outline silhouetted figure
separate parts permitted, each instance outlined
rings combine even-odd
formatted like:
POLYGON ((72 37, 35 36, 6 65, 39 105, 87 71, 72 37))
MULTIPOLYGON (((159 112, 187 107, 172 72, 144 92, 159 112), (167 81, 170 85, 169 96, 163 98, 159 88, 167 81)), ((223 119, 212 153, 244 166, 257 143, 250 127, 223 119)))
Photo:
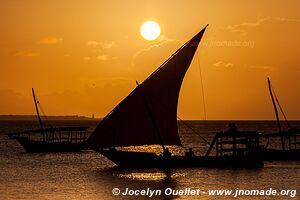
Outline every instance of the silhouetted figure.
POLYGON ((237 154, 236 141, 236 137, 238 130, 237 125, 236 127, 235 123, 230 123, 229 126, 228 132, 230 135, 231 137, 232 135, 232 140, 233 156, 236 156, 237 154))
POLYGON ((234 124, 236 123, 230 123, 229 126, 228 132, 231 133, 237 133, 238 131, 238 129, 236 125, 234 124))
POLYGON ((168 158, 172 157, 171 156, 171 154, 168 148, 165 148, 163 153, 163 157, 168 158))
POLYGON ((193 157, 194 155, 194 151, 193 153, 192 147, 191 149, 190 147, 188 152, 185 152, 185 156, 188 157, 193 157))

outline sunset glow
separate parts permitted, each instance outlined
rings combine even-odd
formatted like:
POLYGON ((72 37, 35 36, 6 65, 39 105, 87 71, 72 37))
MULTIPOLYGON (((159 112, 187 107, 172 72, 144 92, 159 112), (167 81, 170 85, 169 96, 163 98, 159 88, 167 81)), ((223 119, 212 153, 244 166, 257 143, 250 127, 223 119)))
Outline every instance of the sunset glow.
POLYGON ((47 115, 78 115, 103 117, 136 87, 135 81, 142 82, 182 45, 207 24, 209 25, 185 78, 180 92, 178 115, 184 119, 204 119, 201 79, 198 71, 201 70, 207 115, 207 119, 274 119, 274 113, 268 90, 266 78, 270 77, 278 97, 288 119, 300 119, 299 92, 294 88, 299 88, 300 62, 300 11, 299 13, 300 1, 289 0, 285 1, 240 1, 236 0, 224 1, 206 1, 192 0, 187 2, 170 0, 162 1, 147 1, 131 0, 130 4, 126 1, 113 1, 92 0, 87 3, 78 0, 70 1, 46 0, 42 1, 30 0, 23 1, 13 0, 2 0, 0 10, 1 27, 0 48, 0 114, 35 114, 31 92, 33 86, 47 115), (156 21, 161 28, 161 33, 156 29, 141 35, 141 24, 150 19, 156 21), (147 37, 156 39, 149 42, 147 37), (265 9, 271 5, 272 9, 265 9))

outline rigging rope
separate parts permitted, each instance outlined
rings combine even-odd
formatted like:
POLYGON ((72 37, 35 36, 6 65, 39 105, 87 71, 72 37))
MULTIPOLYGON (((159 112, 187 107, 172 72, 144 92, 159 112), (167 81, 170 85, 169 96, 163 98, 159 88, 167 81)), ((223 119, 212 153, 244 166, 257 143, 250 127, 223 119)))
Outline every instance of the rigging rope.
MULTIPOLYGON (((200 62, 198 51, 198 49, 196 52, 197 56, 197 60, 199 72, 201 84, 202 92, 203 107, 204 115, 204 120, 208 119, 207 118, 206 108, 205 103, 205 99, 204 88, 202 75, 201 71, 200 62)), ((206 143, 210 146, 211 145, 210 142, 209 142, 202 136, 193 128, 184 121, 178 116, 177 115, 178 120, 179 120, 187 127, 198 136, 206 143)), ((214 149, 216 148, 214 147, 213 147, 214 149)))
POLYGON ((38 106, 40 109, 49 127, 52 127, 52 125, 51 125, 49 120, 42 107, 40 103, 39 104, 39 100, 36 96, 38 106))
POLYGON ((280 111, 282 114, 288 127, 289 129, 290 127, 290 125, 284 112, 281 106, 277 97, 274 89, 272 85, 271 86, 272 90, 274 94, 277 104, 279 107, 280 111))
POLYGON ((184 121, 178 116, 177 117, 183 124, 189 128, 197 135, 205 142, 210 146, 211 144, 202 136, 193 128, 184 121))
POLYGON ((200 64, 199 54, 198 53, 198 49, 196 53, 197 55, 197 60, 199 72, 201 84, 202 90, 202 94, 203 106, 204 116, 204 120, 208 119, 207 118, 206 110, 205 101, 204 88, 202 76, 200 64))

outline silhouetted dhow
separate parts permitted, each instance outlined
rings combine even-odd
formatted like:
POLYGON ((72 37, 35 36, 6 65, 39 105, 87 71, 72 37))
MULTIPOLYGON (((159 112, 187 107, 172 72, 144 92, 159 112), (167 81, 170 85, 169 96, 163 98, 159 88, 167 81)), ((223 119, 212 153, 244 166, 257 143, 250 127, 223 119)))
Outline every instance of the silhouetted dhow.
POLYGON ((137 87, 121 102, 101 121, 87 141, 87 148, 93 149, 100 153, 112 161, 120 167, 137 168, 163 168, 186 167, 262 167, 263 163, 250 153, 229 155, 203 156, 188 155, 184 156, 175 156, 170 153, 165 145, 171 145, 182 146, 178 133, 177 120, 177 114, 178 98, 182 82, 186 72, 188 69, 207 26, 197 34, 180 48, 141 84, 137 83, 137 87), (163 155, 157 155, 156 153, 142 152, 134 152, 117 149, 114 147, 123 147, 132 146, 151 145, 157 144, 162 146, 163 151, 163 155))
POLYGON ((37 115, 39 121, 40 127, 39 129, 29 130, 24 131, 20 132, 7 134, 10 138, 16 139, 24 148, 28 152, 73 152, 80 151, 84 145, 86 141, 86 136, 88 127, 51 127, 45 128, 40 116, 38 106, 39 102, 37 101, 35 93, 32 87, 32 92, 37 115))
POLYGON ((267 143, 264 148, 259 149, 258 155, 259 155, 261 159, 270 161, 279 160, 300 160, 300 129, 296 127, 291 127, 281 106, 272 86, 269 78, 267 78, 268 83, 269 91, 274 109, 277 122, 278 129, 278 133, 265 134, 261 137, 267 139, 267 143), (281 144, 281 149, 270 148, 269 143, 270 139, 277 139, 280 138, 281 144), (282 123, 279 118, 279 114, 277 106, 279 107, 279 109, 283 116, 287 125, 288 129, 289 130, 283 130, 281 123, 282 123))

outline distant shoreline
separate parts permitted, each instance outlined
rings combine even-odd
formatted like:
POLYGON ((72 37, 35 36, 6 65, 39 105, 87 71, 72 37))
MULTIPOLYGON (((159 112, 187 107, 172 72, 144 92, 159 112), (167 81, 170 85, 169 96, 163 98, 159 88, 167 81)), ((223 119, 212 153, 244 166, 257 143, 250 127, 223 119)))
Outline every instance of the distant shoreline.
MULTIPOLYGON (((64 116, 50 116, 44 117, 46 116, 41 116, 42 120, 45 120, 46 118, 49 120, 100 120, 104 118, 94 118, 85 116, 75 115, 66 115, 64 116)), ((277 121, 274 119, 214 119, 210 120, 196 119, 185 119, 182 121, 208 121, 206 122, 212 121, 210 122, 217 121, 227 121, 232 122, 251 121, 277 121)), ((0 115, 0 120, 38 120, 36 115, 0 115)), ((292 119, 288 121, 300 121, 299 119, 292 119)), ((181 120, 176 120, 180 123, 181 120)), ((279 120, 283 122, 285 121, 283 120, 279 120)))
MULTIPOLYGON (((101 118, 93 118, 84 116, 72 115, 67 115, 65 116, 41 116, 42 119, 55 120, 98 120, 101 118)), ((35 115, 0 115, 0 120, 34 120, 36 119, 37 121, 37 116, 35 115)))

